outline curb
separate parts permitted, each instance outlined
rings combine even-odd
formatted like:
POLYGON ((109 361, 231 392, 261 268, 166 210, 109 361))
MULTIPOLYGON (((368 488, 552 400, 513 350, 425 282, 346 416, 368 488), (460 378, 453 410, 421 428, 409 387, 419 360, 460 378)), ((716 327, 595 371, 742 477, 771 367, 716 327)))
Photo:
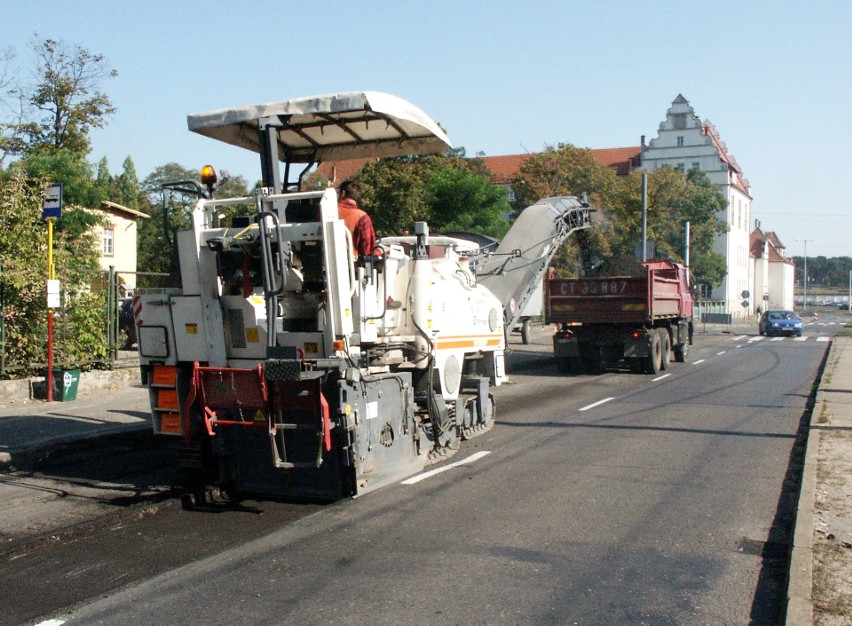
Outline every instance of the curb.
MULTIPOLYGON (((791 550, 785 623, 791 626, 811 626, 813 622, 813 544, 816 496, 817 473, 822 430, 813 427, 824 411, 824 392, 818 388, 816 394, 808 435, 802 479, 796 513, 793 543, 791 550)), ((835 342, 831 342, 826 359, 826 368, 821 375, 820 384, 825 377, 831 374, 832 358, 835 342)))
MULTIPOLYGON (((785 623, 791 626, 809 626, 813 624, 813 541, 817 464, 821 433, 819 429, 809 429, 805 458, 805 463, 795 521, 795 528, 791 553, 787 598, 787 606, 785 623)), ((821 413, 823 406, 822 393, 818 391, 812 419, 821 413)))
MULTIPOLYGON (((125 384, 139 382, 139 368, 136 363, 131 366, 109 370, 94 370, 81 373, 78 390, 106 389, 119 384, 125 384)), ((45 393, 46 381, 44 375, 25 379, 0 381, 0 403, 24 402, 39 399, 39 395, 45 393)))

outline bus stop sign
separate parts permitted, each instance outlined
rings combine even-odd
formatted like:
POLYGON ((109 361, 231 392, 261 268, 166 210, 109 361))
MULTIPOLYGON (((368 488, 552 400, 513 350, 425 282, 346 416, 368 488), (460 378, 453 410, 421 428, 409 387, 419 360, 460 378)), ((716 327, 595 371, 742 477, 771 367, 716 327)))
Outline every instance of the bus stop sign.
POLYGON ((42 219, 55 218, 61 218, 63 189, 62 184, 58 183, 47 187, 43 196, 43 206, 42 219))

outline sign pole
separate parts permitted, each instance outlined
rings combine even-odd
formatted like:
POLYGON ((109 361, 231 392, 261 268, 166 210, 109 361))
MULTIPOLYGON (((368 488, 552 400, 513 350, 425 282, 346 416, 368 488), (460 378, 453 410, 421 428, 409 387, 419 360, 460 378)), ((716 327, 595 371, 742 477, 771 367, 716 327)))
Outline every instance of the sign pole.
MULTIPOLYGON (((48 302, 47 319, 47 379, 46 383, 47 389, 47 402, 53 401, 53 314, 53 309, 48 302)), ((48 237, 48 281, 53 281, 55 278, 55 270, 53 260, 53 227, 55 218, 47 217, 48 237)))
POLYGON ((47 359, 46 394, 48 402, 53 400, 53 331, 54 309, 61 307, 59 285, 55 278, 55 270, 53 258, 53 235, 54 221, 61 217, 63 200, 63 187, 62 183, 47 186, 42 199, 42 217, 47 223, 47 291, 47 359))

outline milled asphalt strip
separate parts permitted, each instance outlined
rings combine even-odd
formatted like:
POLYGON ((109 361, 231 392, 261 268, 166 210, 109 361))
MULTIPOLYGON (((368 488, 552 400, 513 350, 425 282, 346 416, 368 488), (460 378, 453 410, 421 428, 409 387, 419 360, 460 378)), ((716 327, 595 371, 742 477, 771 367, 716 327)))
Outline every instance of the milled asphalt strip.
POLYGON ((609 397, 594 403, 578 409, 578 411, 582 412, 596 407, 601 405, 614 399, 614 397, 609 397))
POLYGON ((464 459, 415 476, 401 482, 404 485, 412 485, 431 477, 446 471, 455 467, 474 462, 487 455, 490 454, 490 451, 480 451, 464 459))

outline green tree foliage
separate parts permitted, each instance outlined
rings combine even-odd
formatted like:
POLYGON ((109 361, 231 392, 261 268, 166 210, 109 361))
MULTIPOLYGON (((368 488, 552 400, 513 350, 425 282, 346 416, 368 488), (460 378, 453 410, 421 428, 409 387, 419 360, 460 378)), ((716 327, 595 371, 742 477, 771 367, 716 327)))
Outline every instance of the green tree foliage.
MULTIPOLYGON (((641 172, 635 170, 626 176, 617 176, 615 171, 598 163, 590 151, 577 148, 569 144, 559 144, 529 158, 521 167, 513 183, 518 209, 522 208, 544 197, 587 193, 592 206, 597 209, 593 217, 594 228, 569 239, 557 253, 553 265, 560 276, 576 275, 582 267, 611 255, 632 255, 637 244, 641 239, 642 197, 641 172)), ((691 250, 690 265, 697 282, 718 284, 725 276, 725 262, 723 257, 711 251, 716 235, 725 231, 725 222, 717 215, 725 210, 726 202, 704 173, 694 170, 685 174, 672 168, 662 168, 648 174, 648 238, 655 242, 658 255, 682 262, 685 248, 685 222, 691 223, 691 250)))
MULTIPOLYGON (((173 162, 158 167, 144 179, 141 185, 140 210, 151 217, 137 223, 137 269, 144 272, 172 272, 174 235, 178 231, 190 228, 192 211, 200 196, 168 189, 163 193, 162 184, 184 181, 193 181, 200 185, 200 173, 173 162)), ((251 195, 245 178, 241 176, 232 177, 224 170, 220 177, 221 183, 214 193, 215 197, 246 197, 251 195)), ((227 224, 234 215, 255 211, 253 207, 236 205, 223 208, 223 223, 227 224)), ((185 184, 183 188, 194 189, 194 184, 185 184)))
POLYGON ((362 207, 369 212, 379 236, 395 235, 411 230, 416 221, 426 221, 434 233, 443 230, 474 230, 482 234, 500 237, 506 230, 500 218, 509 209, 504 192, 492 186, 481 161, 464 159, 462 150, 450 154, 387 158, 366 165, 356 176, 363 187, 362 207))
MULTIPOLYGON (((812 287, 818 287, 847 293, 849 288, 850 272, 852 268, 852 256, 836 257, 814 256, 807 258, 808 286, 809 294, 812 287)), ((796 285, 803 286, 804 264, 804 256, 794 256, 793 261, 795 265, 795 279, 796 285)))
POLYGON ((34 85, 16 87, 15 93, 27 108, 24 118, 13 130, 22 140, 25 154, 33 151, 52 152, 65 149, 77 154, 87 154, 90 148, 89 129, 104 127, 107 118, 116 111, 107 95, 98 90, 98 86, 104 79, 117 76, 117 72, 109 68, 103 55, 94 54, 78 46, 69 46, 60 41, 47 39, 31 44, 37 60, 37 77, 34 85))
MULTIPOLYGON (((648 239, 654 242, 657 256, 683 262, 685 249, 685 224, 690 221, 690 267, 696 283, 717 284, 725 277, 725 258, 711 250, 717 235, 726 231, 726 222, 718 215, 726 210, 726 201, 705 174, 697 170, 691 170, 685 174, 674 168, 665 167, 648 173, 648 239)), ((621 254, 632 254, 641 237, 642 199, 641 192, 641 172, 633 171, 629 175, 621 177, 607 207, 613 222, 613 250, 621 254)))
POLYGON ((570 144, 560 144, 555 147, 547 147, 543 152, 533 155, 521 165, 513 182, 513 188, 516 199, 516 208, 522 209, 544 198, 554 196, 579 196, 585 192, 594 206, 598 206, 604 203, 612 194, 616 185, 617 177, 615 171, 600 164, 589 150, 578 148, 570 144))
MULTIPOLYGON (((4 359, 6 367, 22 367, 15 374, 31 374, 40 370, 38 364, 46 363, 46 319, 45 280, 47 276, 47 230, 41 218, 41 197, 46 181, 30 179, 23 168, 17 166, 0 179, 0 258, 2 262, 2 287, 5 330, 4 359)), ((57 363, 88 363, 94 360, 105 359, 107 348, 104 325, 105 304, 102 294, 92 293, 88 287, 96 277, 97 253, 91 230, 78 231, 79 225, 85 221, 87 212, 80 207, 66 206, 61 221, 66 223, 66 228, 54 230, 54 262, 57 278, 61 281, 67 307, 57 313, 54 357, 57 363), (93 310, 102 313, 93 320, 93 310)))
POLYGON ((430 227, 438 231, 467 231, 498 238, 505 234, 509 226, 505 216, 511 211, 506 194, 503 190, 493 185, 487 177, 473 172, 449 167, 431 173, 425 181, 423 188, 423 198, 429 212, 430 227))
POLYGON ((551 264, 559 277, 575 276, 594 262, 618 252, 611 247, 613 224, 609 213, 601 209, 609 203, 618 185, 616 173, 598 162, 589 150, 581 149, 569 144, 558 144, 530 157, 520 167, 513 182, 513 188, 516 198, 515 207, 519 211, 543 198, 557 196, 581 196, 586 193, 592 206, 600 208, 592 217, 595 228, 578 234, 568 239, 557 252, 551 264))

